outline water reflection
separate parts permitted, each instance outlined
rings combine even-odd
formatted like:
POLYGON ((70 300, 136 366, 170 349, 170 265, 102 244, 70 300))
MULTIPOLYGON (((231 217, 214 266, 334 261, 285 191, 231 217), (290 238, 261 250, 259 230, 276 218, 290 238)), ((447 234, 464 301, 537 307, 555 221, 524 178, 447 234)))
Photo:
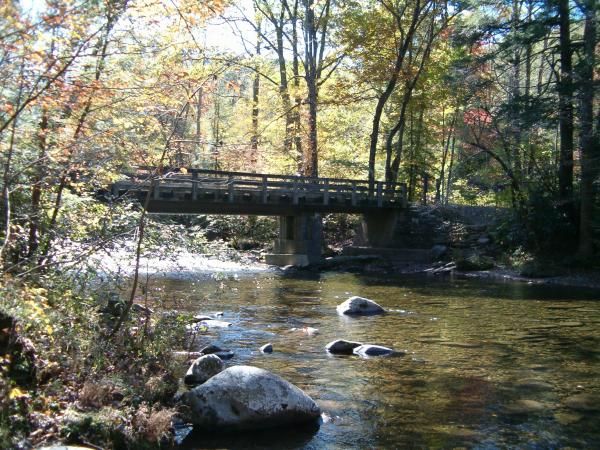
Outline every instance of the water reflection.
POLYGON ((272 371, 296 384, 317 400, 330 419, 311 433, 292 434, 291 429, 265 432, 247 439, 189 436, 185 448, 284 448, 495 447, 545 448, 566 446, 591 448, 600 446, 600 402, 592 402, 600 393, 600 304, 597 292, 522 284, 424 278, 379 279, 351 274, 308 274, 293 277, 259 274, 254 277, 192 283, 188 281, 154 279, 152 288, 167 301, 191 312, 224 311, 224 319, 234 323, 229 329, 211 331, 198 340, 197 346, 213 343, 236 351, 231 364, 252 364, 272 371), (405 358, 364 359, 327 355, 323 346, 337 337, 409 350, 405 358), (350 318, 338 316, 334 308, 351 294, 374 298, 391 312, 381 316, 350 318), (575 408, 569 398, 577 394, 590 396, 592 408, 575 408), (263 356, 257 348, 272 341, 275 353, 263 356), (319 334, 310 336, 301 332, 302 327, 319 328, 319 334))

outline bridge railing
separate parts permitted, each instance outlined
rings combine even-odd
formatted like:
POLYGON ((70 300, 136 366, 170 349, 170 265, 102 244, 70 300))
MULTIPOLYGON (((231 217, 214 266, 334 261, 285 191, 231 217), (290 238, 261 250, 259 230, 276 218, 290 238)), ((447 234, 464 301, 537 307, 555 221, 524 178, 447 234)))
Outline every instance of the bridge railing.
POLYGON ((254 197, 263 203, 268 203, 273 194, 285 197, 293 204, 299 204, 301 200, 318 198, 321 204, 327 205, 343 196, 353 207, 366 200, 380 207, 385 203, 405 204, 406 198, 406 185, 402 183, 378 182, 370 183, 366 180, 296 176, 292 175, 260 174, 245 172, 235 172, 199 169, 164 169, 158 173, 154 167, 140 167, 137 172, 128 175, 131 181, 115 183, 115 188, 139 191, 149 189, 151 176, 155 177, 153 183, 153 197, 158 200, 166 191, 173 195, 187 195, 192 200, 198 200, 202 191, 215 193, 223 200, 233 203, 240 194, 254 197))

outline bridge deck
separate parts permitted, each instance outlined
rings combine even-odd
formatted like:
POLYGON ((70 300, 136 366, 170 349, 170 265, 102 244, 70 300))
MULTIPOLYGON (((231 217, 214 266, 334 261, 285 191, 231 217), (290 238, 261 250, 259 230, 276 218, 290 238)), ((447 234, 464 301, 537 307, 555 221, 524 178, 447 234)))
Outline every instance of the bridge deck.
POLYGON ((149 213, 164 214, 205 214, 294 215, 302 213, 325 213, 332 212, 355 213, 365 213, 385 209, 397 209, 406 207, 406 186, 401 183, 376 182, 372 187, 366 180, 358 180, 277 175, 190 169, 183 171, 165 171, 161 176, 150 181, 150 171, 146 169, 129 176, 128 180, 116 182, 111 188, 115 196, 130 195, 143 202, 147 195, 149 188, 153 189, 148 207, 149 213))

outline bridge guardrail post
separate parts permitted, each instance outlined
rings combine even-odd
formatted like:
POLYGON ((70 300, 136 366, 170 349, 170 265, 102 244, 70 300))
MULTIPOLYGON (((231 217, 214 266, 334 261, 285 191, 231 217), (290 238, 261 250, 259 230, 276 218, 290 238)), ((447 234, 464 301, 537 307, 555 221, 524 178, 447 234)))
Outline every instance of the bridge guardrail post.
POLYGON ((229 203, 233 203, 234 201, 234 178, 231 176, 229 176, 228 179, 228 199, 229 203))
POLYGON ((293 204, 296 205, 297 205, 299 201, 299 187, 298 180, 296 179, 293 184, 293 196, 292 194, 293 204))
POLYGON ((352 181, 352 185, 351 202, 352 206, 356 206, 357 204, 357 190, 356 181, 352 181))
POLYGON ((197 200, 198 192, 198 174, 195 170, 192 173, 192 200, 195 201, 197 200))
POLYGON ((267 190, 268 182, 267 177, 268 176, 264 175, 262 177, 262 190, 261 195, 262 199, 262 203, 267 203, 268 197, 267 190))
POLYGON ((329 179, 326 179, 324 183, 323 202, 324 205, 329 205, 329 179))
POLYGON ((383 182, 379 181, 377 183, 377 206, 380 207, 382 206, 383 202, 382 194, 383 188, 383 182))
POLYGON ((158 179, 156 179, 154 183, 153 194, 153 199, 155 200, 159 200, 160 198, 160 180, 158 179))

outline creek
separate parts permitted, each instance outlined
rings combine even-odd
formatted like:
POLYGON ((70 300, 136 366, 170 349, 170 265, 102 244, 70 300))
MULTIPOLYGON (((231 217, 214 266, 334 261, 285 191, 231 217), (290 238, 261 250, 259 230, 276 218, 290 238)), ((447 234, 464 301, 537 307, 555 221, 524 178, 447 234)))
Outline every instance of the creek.
POLYGON ((510 283, 430 277, 366 277, 358 274, 330 272, 287 275, 264 273, 214 276, 210 279, 152 278, 149 288, 171 307, 193 313, 224 312, 222 319, 232 323, 228 328, 210 330, 200 336, 194 347, 213 344, 235 351, 235 357, 226 364, 249 364, 270 370, 302 388, 321 405, 324 421, 318 429, 288 428, 248 434, 223 435, 189 434, 182 446, 189 449, 212 448, 432 448, 464 446, 479 448, 557 448, 561 447, 596 448, 600 445, 600 299, 599 291, 510 283), (336 338, 378 344, 407 351, 407 356, 363 359, 355 356, 332 356, 324 350, 325 345, 336 338), (354 294, 375 300, 389 311, 386 315, 354 318, 337 315, 335 306, 354 294), (260 354, 259 347, 271 341, 274 353, 260 354), (301 330, 305 327, 317 328, 319 333, 311 336, 301 330))

